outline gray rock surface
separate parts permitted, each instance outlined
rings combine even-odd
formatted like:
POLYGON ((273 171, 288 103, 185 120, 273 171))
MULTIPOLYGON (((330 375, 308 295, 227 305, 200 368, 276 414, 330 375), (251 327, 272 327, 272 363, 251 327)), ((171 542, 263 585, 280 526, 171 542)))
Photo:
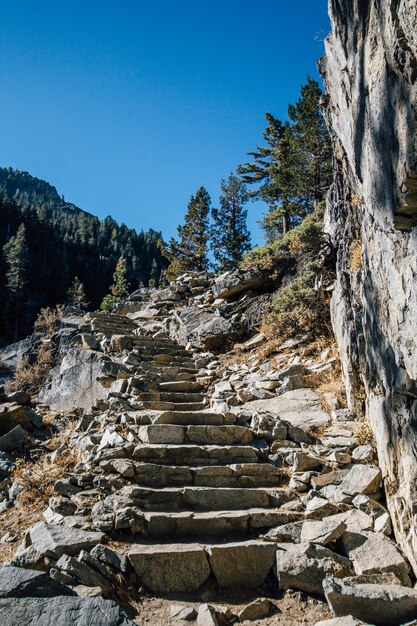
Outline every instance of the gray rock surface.
POLYGON ((84 549, 89 549, 100 543, 104 537, 102 533, 98 532, 90 532, 79 529, 60 526, 43 522, 38 522, 30 528, 27 532, 24 544, 22 547, 23 550, 30 548, 36 551, 40 558, 45 556, 57 559, 64 554, 73 555, 84 549))
POLYGON ((102 353, 76 348, 70 348, 66 353, 57 367, 53 371, 50 379, 39 395, 39 400, 56 410, 71 410, 75 407, 89 409, 99 400, 107 398, 108 390, 97 380, 102 376, 104 363, 102 353))
POLYGON ((328 197, 326 222, 337 256, 337 277, 332 298, 333 326, 339 346, 350 406, 360 414, 362 398, 376 438, 379 461, 386 480, 388 500, 396 535, 417 573, 417 528, 413 518, 417 497, 417 433, 415 428, 417 365, 417 342, 416 321, 417 299, 416 281, 417 271, 417 122, 415 111, 417 96, 417 6, 414 0, 384 0, 377 3, 330 0, 329 5, 333 31, 326 40, 326 56, 323 65, 327 96, 325 104, 335 149, 335 182, 328 197), (359 263, 352 263, 355 250, 359 263))
POLYGON ((57 596, 52 598, 38 598, 34 597, 22 598, 8 598, 0 599, 0 623, 5 626, 134 626, 134 622, 127 618, 123 611, 114 601, 97 598, 62 596, 57 596))
POLYGON ((14 597, 15 598, 31 596, 38 597, 44 597, 60 595, 72 595, 74 592, 52 579, 47 573, 36 570, 25 569, 8 564, 2 564, 0 567, 0 598, 14 597))
POLYGON ((244 404, 245 408, 260 411, 266 412, 281 419, 305 431, 309 431, 313 427, 319 427, 329 422, 329 416, 321 407, 320 399, 316 393, 310 389, 298 389, 289 391, 279 397, 263 400, 255 400, 244 404))
POLYGON ((358 584, 353 581, 329 578, 322 582, 326 598, 333 612, 337 616, 349 615, 378 626, 399 626, 417 618, 417 590, 399 585, 371 584, 358 584))

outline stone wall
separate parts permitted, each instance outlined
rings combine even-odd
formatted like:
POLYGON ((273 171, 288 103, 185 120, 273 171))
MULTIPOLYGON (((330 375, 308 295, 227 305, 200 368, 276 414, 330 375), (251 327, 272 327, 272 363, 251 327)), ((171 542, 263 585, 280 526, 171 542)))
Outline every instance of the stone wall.
POLYGON ((397 538, 417 573, 417 230, 417 104, 417 4, 415 0, 329 0, 332 30, 326 41, 326 54, 322 64, 327 94, 324 105, 335 148, 334 181, 328 200, 326 226, 331 235, 337 254, 337 278, 332 300, 333 325, 340 348, 343 368, 351 407, 359 411, 365 411, 376 436, 379 456, 397 538))

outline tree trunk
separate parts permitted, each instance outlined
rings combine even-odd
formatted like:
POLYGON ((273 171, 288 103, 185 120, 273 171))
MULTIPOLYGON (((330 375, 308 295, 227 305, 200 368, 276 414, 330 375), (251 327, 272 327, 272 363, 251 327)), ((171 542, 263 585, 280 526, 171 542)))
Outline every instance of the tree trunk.
POLYGON ((290 221, 288 212, 284 212, 282 215, 282 234, 285 235, 289 232, 290 228, 290 221))

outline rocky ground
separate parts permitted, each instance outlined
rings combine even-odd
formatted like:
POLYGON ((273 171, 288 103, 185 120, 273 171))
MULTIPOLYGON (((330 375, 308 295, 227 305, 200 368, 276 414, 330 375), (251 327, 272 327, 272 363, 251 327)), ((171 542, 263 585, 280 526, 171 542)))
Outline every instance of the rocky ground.
POLYGON ((57 364, 36 403, 22 392, 4 392, 0 408, 1 492, 0 547, 4 562, 0 569, 0 613, 3 624, 196 624, 200 626, 219 626, 241 622, 263 625, 328 624, 404 624, 417 618, 417 597, 412 570, 394 540, 372 436, 365 422, 345 408, 338 378, 338 360, 333 346, 313 343, 309 333, 272 347, 259 332, 247 339, 270 298, 270 285, 263 273, 231 273, 210 281, 204 274, 183 276, 166 289, 137 291, 115 314, 66 315, 60 331, 52 338, 57 364))

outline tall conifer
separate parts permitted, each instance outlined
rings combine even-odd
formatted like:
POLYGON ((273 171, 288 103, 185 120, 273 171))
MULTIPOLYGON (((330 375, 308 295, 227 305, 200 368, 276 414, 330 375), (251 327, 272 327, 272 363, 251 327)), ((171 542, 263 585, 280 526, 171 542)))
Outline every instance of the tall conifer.
POLYGON ((244 253, 250 249, 250 236, 246 224, 247 210, 243 208, 247 198, 246 185, 232 172, 227 181, 221 180, 220 208, 212 210, 213 223, 211 244, 214 256, 221 270, 232 270, 237 268, 242 259, 244 253))

